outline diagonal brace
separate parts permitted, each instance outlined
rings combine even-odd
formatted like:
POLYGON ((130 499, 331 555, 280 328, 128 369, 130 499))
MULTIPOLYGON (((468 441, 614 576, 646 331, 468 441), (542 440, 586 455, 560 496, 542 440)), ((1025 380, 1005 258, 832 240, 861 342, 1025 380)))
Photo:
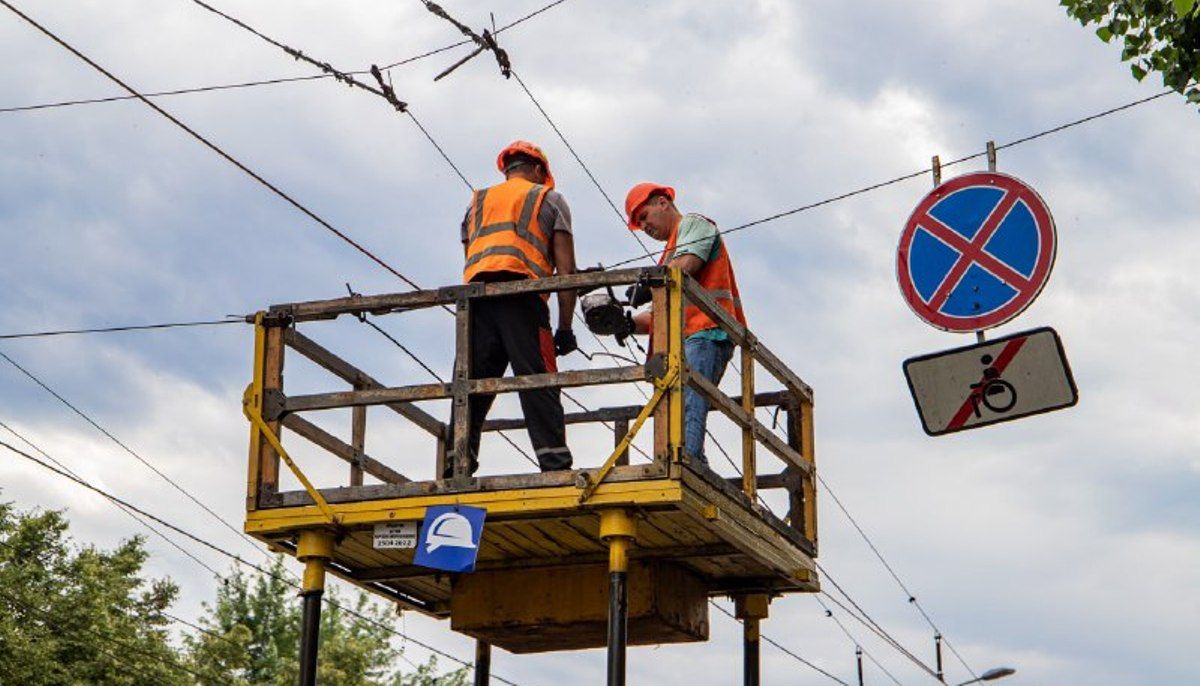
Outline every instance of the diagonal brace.
POLYGON ((624 437, 618 444, 611 455, 600 468, 593 479, 584 487, 579 497, 579 503, 584 504, 593 494, 610 472, 621 455, 626 451, 640 429, 670 389, 678 376, 679 371, 677 367, 670 369, 661 379, 655 380, 656 390, 648 402, 643 408, 624 437))
POLYGON ((283 447, 279 438, 271 429, 262 417, 260 408, 255 403, 255 387, 253 383, 247 386, 243 396, 243 413, 251 423, 267 440, 272 448, 276 451, 316 503, 318 507, 331 524, 338 524, 338 518, 326 500, 299 468, 283 447))

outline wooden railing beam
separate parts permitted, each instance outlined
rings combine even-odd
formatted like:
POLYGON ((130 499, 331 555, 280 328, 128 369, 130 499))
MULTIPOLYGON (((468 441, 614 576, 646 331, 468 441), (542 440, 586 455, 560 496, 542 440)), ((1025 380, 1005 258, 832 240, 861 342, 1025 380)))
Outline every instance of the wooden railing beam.
MULTIPOLYGON (((349 463, 357 466, 364 472, 379 479, 385 483, 408 484, 411 480, 375 459, 368 456, 354 446, 346 443, 312 423, 297 415, 286 415, 282 421, 283 426, 349 463)), ((361 482, 352 486, 362 486, 361 482)))
MULTIPOLYGON (((286 344, 315 363, 348 383, 365 390, 386 388, 385 386, 366 373, 342 359, 319 344, 292 328, 286 328, 283 335, 286 344)), ((407 402, 387 403, 389 408, 408 419, 426 431, 436 436, 442 436, 446 430, 446 424, 419 408, 407 402)))
MULTIPOLYGON (((387 405, 392 403, 442 399, 453 397, 453 385, 436 383, 393 388, 375 388, 359 391, 346 391, 285 397, 282 402, 282 411, 286 413, 374 405, 387 405)), ((484 393, 505 393, 546 388, 559 388, 636 382, 646 380, 649 375, 643 366, 630 366, 607 369, 574 371, 488 379, 469 380, 468 385, 471 394, 484 393)))

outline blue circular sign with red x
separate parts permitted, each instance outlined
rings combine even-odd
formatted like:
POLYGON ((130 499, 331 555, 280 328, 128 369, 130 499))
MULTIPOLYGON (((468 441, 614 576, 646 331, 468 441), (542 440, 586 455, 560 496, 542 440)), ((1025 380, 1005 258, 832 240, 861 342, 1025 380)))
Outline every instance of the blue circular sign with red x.
POLYGON ((954 332, 978 331, 994 327, 1013 319, 1035 299, 1048 279, 1056 254, 1056 232, 1049 209, 1039 195, 1029 186, 1014 177, 993 172, 979 172, 957 177, 938 186, 918 204, 906 224, 898 246, 897 275, 902 295, 916 314, 934 327, 954 332))

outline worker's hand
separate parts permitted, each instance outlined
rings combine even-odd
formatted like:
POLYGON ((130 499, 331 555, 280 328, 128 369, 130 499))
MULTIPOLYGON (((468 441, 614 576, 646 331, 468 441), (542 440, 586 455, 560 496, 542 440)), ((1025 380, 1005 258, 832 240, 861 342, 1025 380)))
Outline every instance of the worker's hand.
POLYGON ((578 349, 577 341, 572 329, 567 329, 559 328, 554 335, 554 340, 555 352, 557 356, 564 356, 578 349))
POLYGON ((626 291, 625 296, 631 307, 638 308, 652 300, 651 290, 648 284, 644 283, 639 283, 629 287, 626 291))

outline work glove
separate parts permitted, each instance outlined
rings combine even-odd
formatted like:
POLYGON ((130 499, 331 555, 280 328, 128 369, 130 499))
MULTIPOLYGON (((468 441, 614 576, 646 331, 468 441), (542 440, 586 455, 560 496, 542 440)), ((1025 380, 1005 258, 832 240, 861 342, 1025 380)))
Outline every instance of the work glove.
POLYGON ((638 283, 627 288, 625 295, 626 299, 631 307, 635 309, 652 301, 651 289, 647 283, 638 283))
POLYGON ((553 338, 554 342, 555 352, 557 356, 564 356, 578 349, 577 341, 572 329, 564 329, 560 328, 555 333, 553 338))
POLYGON ((618 345, 624 345, 624 341, 635 332, 635 324, 631 312, 625 310, 624 317, 624 324, 622 328, 614 334, 618 345))

